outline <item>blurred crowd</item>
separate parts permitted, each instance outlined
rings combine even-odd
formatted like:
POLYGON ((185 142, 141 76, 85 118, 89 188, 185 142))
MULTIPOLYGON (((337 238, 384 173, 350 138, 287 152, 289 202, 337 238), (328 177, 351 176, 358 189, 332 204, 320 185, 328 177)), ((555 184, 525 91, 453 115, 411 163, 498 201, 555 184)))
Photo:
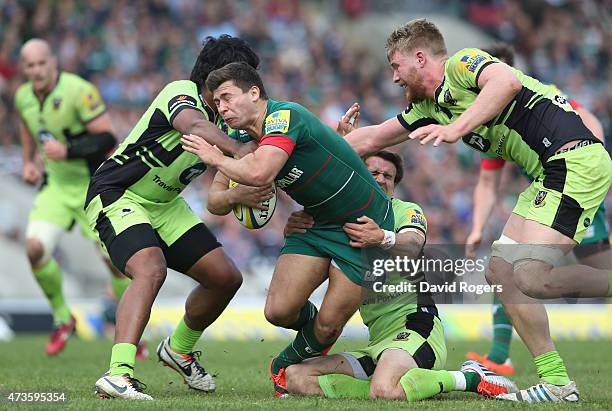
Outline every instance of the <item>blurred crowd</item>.
MULTIPOLYGON (((392 83, 386 61, 373 61, 368 50, 350 45, 338 28, 338 21, 356 21, 368 13, 401 10, 416 14, 433 12, 450 14, 476 25, 496 39, 508 42, 516 48, 521 67, 529 74, 557 85, 596 114, 610 136, 612 112, 612 71, 610 65, 612 38, 609 3, 604 0, 494 0, 446 1, 340 0, 336 1, 258 0, 253 1, 143 0, 91 1, 3 0, 0 4, 0 137, 0 173, 20 174, 19 151, 12 97, 21 80, 18 63, 18 50, 25 40, 35 36, 47 39, 57 54, 63 70, 74 72, 96 83, 108 106, 119 137, 124 138, 159 90, 169 81, 188 77, 203 38, 225 33, 245 38, 262 58, 261 72, 269 95, 276 99, 299 101, 333 127, 352 101, 360 101, 362 108, 361 124, 378 123, 400 112, 406 104, 401 89, 392 83)), ((407 143, 399 148, 406 164, 405 177, 396 196, 422 204, 430 224, 428 241, 432 243, 463 243, 470 228, 472 192, 478 175, 478 159, 474 152, 459 144, 434 150, 407 143)), ((275 257, 282 242, 282 228, 289 212, 296 206, 284 195, 268 228, 247 234, 231 217, 215 218, 205 211, 206 189, 212 173, 208 172, 185 192, 187 200, 213 228, 240 266, 244 267, 257 256, 275 257)), ((503 186, 515 194, 526 186, 516 169, 507 171, 503 186)), ((509 212, 513 203, 511 196, 500 204, 498 217, 509 212)), ((498 235, 503 220, 497 217, 489 233, 498 235)))

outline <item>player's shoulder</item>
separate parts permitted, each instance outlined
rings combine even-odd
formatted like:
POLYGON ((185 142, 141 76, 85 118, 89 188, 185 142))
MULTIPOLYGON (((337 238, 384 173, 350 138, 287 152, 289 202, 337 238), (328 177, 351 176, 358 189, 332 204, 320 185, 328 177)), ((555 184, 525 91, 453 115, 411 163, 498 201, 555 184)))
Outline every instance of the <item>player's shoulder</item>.
POLYGON ((461 72, 462 70, 474 73, 481 64, 486 61, 500 61, 483 50, 476 48, 463 48, 450 56, 445 65, 445 74, 452 77, 453 73, 461 72))
POLYGON ((175 80, 165 85, 161 92, 172 93, 174 92, 179 93, 184 93, 192 95, 194 94, 198 95, 197 84, 189 80, 175 80))
POLYGON ((33 95, 31 82, 27 82, 22 84, 17 88, 14 97, 15 106, 20 104, 25 100, 33 95))
POLYGON ((292 125, 294 127, 299 123, 303 123, 305 118, 310 116, 309 111, 304 107, 297 103, 288 101, 284 101, 268 100, 268 108, 265 120, 265 134, 276 133, 287 133, 292 125))
POLYGON ((85 87, 95 87, 91 82, 76 74, 68 72, 63 71, 59 73, 58 82, 58 86, 68 91, 77 91, 85 87))
POLYGON ((422 208, 419 204, 412 202, 402 200, 397 198, 393 198, 392 201, 392 206, 394 209, 409 210, 416 210, 418 215, 423 213, 423 209, 422 208))

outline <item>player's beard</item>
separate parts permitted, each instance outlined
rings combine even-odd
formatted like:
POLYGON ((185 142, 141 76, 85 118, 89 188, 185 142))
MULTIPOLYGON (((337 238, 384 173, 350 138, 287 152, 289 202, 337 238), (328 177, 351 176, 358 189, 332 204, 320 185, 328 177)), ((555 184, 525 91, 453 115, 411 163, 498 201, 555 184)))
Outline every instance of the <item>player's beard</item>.
POLYGON ((416 68, 411 68, 408 73, 408 76, 405 82, 406 86, 405 91, 405 96, 408 101, 412 103, 417 103, 422 101, 426 99, 427 97, 426 91, 423 82, 422 75, 419 74, 416 68))

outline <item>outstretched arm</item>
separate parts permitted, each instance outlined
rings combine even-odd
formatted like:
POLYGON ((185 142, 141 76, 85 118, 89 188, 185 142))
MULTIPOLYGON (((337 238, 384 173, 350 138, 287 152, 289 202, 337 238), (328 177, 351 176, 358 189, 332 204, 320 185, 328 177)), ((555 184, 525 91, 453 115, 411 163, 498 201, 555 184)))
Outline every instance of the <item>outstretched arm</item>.
POLYGON ((363 127, 353 130, 344 137, 347 141, 360 156, 365 156, 381 150, 384 148, 400 143, 408 139, 409 132, 399 121, 396 116, 380 124, 363 127))

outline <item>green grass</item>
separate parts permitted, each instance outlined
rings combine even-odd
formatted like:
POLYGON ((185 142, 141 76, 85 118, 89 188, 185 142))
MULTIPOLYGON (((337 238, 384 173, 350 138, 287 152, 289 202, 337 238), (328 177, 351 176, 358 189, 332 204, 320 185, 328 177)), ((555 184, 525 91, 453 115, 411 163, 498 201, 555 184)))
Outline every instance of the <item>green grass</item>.
MULTIPOLYGON (((484 399, 470 393, 450 393, 410 406, 405 402, 357 400, 338 400, 319 398, 291 398, 283 401, 273 398, 271 385, 268 380, 267 368, 271 356, 279 351, 285 344, 280 341, 224 342, 202 341, 197 347, 204 350, 203 361, 208 371, 215 374, 218 388, 215 394, 201 394, 187 389, 175 372, 159 365, 153 357, 137 365, 137 377, 148 385, 148 392, 157 400, 151 404, 99 399, 93 395, 93 384, 106 369, 111 347, 110 341, 83 342, 76 339, 71 340, 66 351, 56 358, 47 359, 43 352, 46 336, 21 336, 8 343, 0 343, 0 391, 5 398, 8 392, 66 392, 69 401, 60 408, 84 410, 105 409, 239 409, 331 409, 335 410, 380 409, 404 409, 417 406, 421 409, 465 409, 480 410, 534 407, 484 399)), ((578 382, 583 401, 571 408, 612 410, 612 344, 608 341, 594 342, 560 342, 558 347, 567 364, 571 376, 578 382)), ((522 387, 536 382, 537 378, 529 354, 519 342, 513 344, 512 357, 518 369, 514 379, 522 387)), ((471 350, 486 352, 489 342, 448 342, 449 354, 447 368, 456 369, 462 363, 465 352, 471 350)), ((342 340, 336 344, 335 352, 358 347, 359 342, 342 340)), ((0 409, 5 409, 8 405, 0 400, 0 409)), ((535 406, 549 409, 550 405, 535 406)), ((27 409, 42 408, 29 405, 27 409)), ((567 405, 553 408, 565 409, 567 405)), ((155 347, 151 346, 152 356, 155 347)))

